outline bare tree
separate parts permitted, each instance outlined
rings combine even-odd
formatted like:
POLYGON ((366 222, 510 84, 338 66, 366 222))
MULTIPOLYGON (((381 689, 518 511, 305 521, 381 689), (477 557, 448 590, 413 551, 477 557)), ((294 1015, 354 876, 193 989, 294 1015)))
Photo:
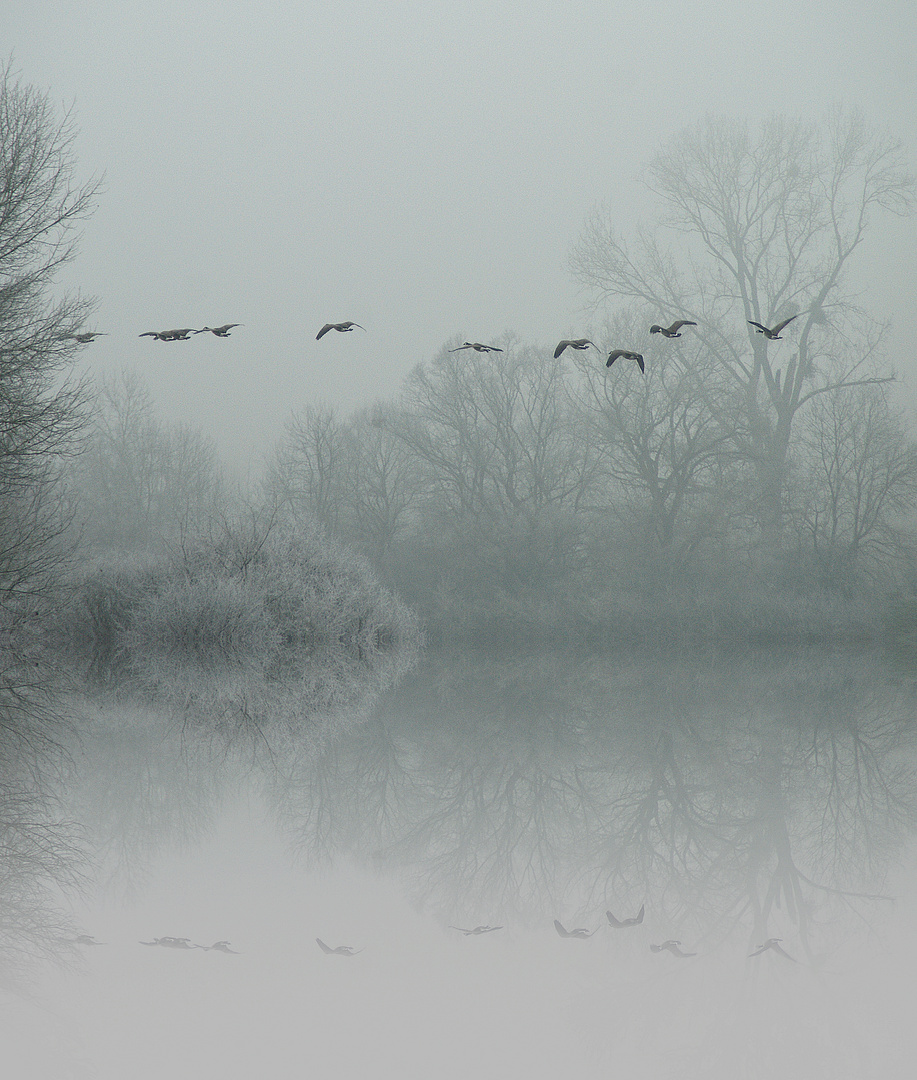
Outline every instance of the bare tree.
POLYGON ((425 463, 430 476, 431 496, 439 509, 455 519, 473 516, 535 515, 551 507, 579 508, 598 474, 598 458, 589 443, 578 436, 569 391, 566 361, 541 355, 535 349, 514 347, 508 340, 501 354, 456 354, 443 350, 432 365, 418 367, 409 378, 402 400, 403 411, 386 421, 405 444, 425 463))
POLYGON ((682 267, 656 233, 640 232, 636 254, 616 233, 606 212, 595 211, 571 257, 571 270, 590 291, 596 304, 617 296, 641 302, 651 320, 691 317, 706 351, 705 363, 718 366, 728 378, 729 394, 711 402, 757 476, 759 531, 770 549, 778 542, 782 526, 790 444, 795 420, 808 401, 839 386, 878 382, 873 363, 881 334, 842 290, 846 268, 865 237, 873 210, 909 214, 915 205, 915 183, 904 167, 901 145, 869 128, 859 116, 838 111, 823 131, 810 124, 777 118, 765 122, 755 138, 742 122, 710 118, 678 137, 647 167, 646 182, 664 204, 662 225, 682 236, 682 267), (784 335, 794 342, 781 348, 750 324, 770 325, 793 317, 784 335))
POLYGON ((197 431, 183 425, 163 425, 155 418, 151 396, 142 381, 134 374, 122 373, 120 377, 104 380, 99 389, 96 409, 85 440, 84 450, 71 474, 79 516, 83 519, 84 537, 91 544, 129 548, 148 547, 155 539, 174 539, 219 508, 225 491, 217 471, 213 446, 197 431))
POLYGON ((47 568, 47 548, 61 533, 64 525, 56 511, 58 472, 53 463, 73 448, 84 420, 85 387, 67 378, 66 371, 80 345, 72 335, 80 328, 91 306, 78 296, 52 300, 47 294, 55 272, 74 255, 73 228, 89 214, 99 185, 74 186, 72 145, 75 134, 69 116, 58 119, 45 94, 18 82, 9 64, 0 69, 0 498, 4 519, 4 556, 0 565, 0 596, 8 617, 28 581, 29 607, 34 603, 35 581, 47 568))
POLYGON ((338 534, 340 502, 338 487, 342 481, 347 439, 346 424, 331 406, 309 406, 300 413, 294 413, 287 422, 285 436, 268 471, 266 485, 271 499, 278 505, 286 506, 294 515, 316 523, 331 534, 338 534))
MULTIPOLYGON (((709 529, 710 521, 719 516, 733 451, 729 435, 723 429, 709 402, 716 392, 715 375, 696 365, 681 345, 666 344, 647 354, 645 372, 632 365, 609 368, 584 355, 573 359, 583 376, 577 395, 584 436, 599 451, 608 485, 605 509, 631 526, 636 524, 641 542, 651 538, 659 550, 689 556, 709 529)), ((635 318, 619 318, 606 330, 610 340, 633 340, 637 333, 635 318)))
POLYGON ((843 386, 820 396, 806 414, 796 469, 799 479, 793 487, 793 520, 831 583, 848 584, 857 563, 887 561, 905 553, 904 526, 911 523, 917 498, 917 448, 906 435, 901 420, 892 413, 880 386, 843 386))

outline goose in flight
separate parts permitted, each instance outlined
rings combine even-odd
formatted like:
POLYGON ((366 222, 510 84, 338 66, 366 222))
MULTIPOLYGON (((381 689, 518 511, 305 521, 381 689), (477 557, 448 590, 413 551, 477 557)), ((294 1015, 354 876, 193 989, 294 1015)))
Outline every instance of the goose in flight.
POLYGON ((696 326, 698 323, 688 320, 677 320, 666 328, 656 324, 652 325, 649 332, 652 334, 656 333, 660 333, 668 338, 676 338, 682 336, 680 332, 681 328, 685 326, 696 326))
POLYGON ((617 349, 610 353, 606 362, 606 367, 611 367, 618 358, 622 358, 636 361, 642 373, 645 373, 645 365, 643 355, 633 351, 617 349))
POLYGON ((81 333, 76 333, 68 336, 76 340, 78 343, 83 344, 91 343, 97 336, 108 336, 108 334, 101 332, 83 332, 81 333))
POLYGON ((355 328, 365 329, 365 328, 351 321, 334 324, 325 324, 316 336, 316 340, 320 340, 325 334, 332 330, 340 332, 347 332, 351 331, 355 328))
POLYGON ((618 920, 610 911, 606 911, 606 916, 609 923, 614 929, 627 928, 639 925, 643 922, 645 911, 645 905, 641 905, 641 908, 636 916, 618 920))
POLYGON ((686 958, 696 956, 697 952, 685 952, 680 948, 681 942, 672 938, 658 945, 654 944, 650 944, 650 950, 655 953, 665 950, 669 951, 675 956, 679 958, 686 958))
POLYGON ((86 934, 81 934, 74 939, 74 943, 86 946, 97 946, 107 944, 96 940, 93 936, 86 934))
POLYGON ((189 335, 198 332, 192 328, 185 328, 155 332, 145 332, 137 336, 140 337, 149 336, 160 341, 189 340, 189 335))
POLYGON ((583 350, 591 346, 596 347, 593 342, 587 339, 578 339, 568 340, 566 339, 559 342, 554 352, 554 357, 558 358, 564 351, 568 347, 578 350, 583 350))
POLYGON ((204 951, 211 951, 215 950, 225 953, 238 955, 237 951, 230 948, 231 942, 224 940, 214 942, 211 946, 197 946, 204 951))
POLYGON ((502 348, 483 344, 476 342, 469 342, 465 341, 463 345, 455 349, 449 350, 452 353, 470 348, 482 353, 497 352, 503 352, 502 348))
POLYGON ((243 325, 244 324, 225 324, 219 327, 213 328, 206 326, 199 330, 195 330, 194 333, 197 334, 209 331, 217 337, 226 337, 231 336, 229 332, 232 328, 243 325))
POLYGON ((321 949, 325 954, 346 956, 350 957, 364 950, 354 950, 351 946, 342 945, 332 948, 317 937, 315 940, 321 949))
POLYGON ((450 928, 458 930, 466 936, 473 935, 480 935, 502 929, 502 926, 479 925, 471 929, 468 929, 455 926, 450 926, 450 928))
POLYGON ((779 340, 780 332, 791 322, 799 316, 793 315, 778 324, 771 329, 757 322, 747 320, 749 324, 757 328, 755 332, 764 334, 767 340, 779 340))
POLYGON ((167 936, 168 937, 156 938, 152 941, 142 941, 141 944, 149 946, 158 946, 177 949, 186 949, 202 948, 199 946, 191 943, 189 938, 178 938, 167 936))
POLYGON ((792 962, 797 963, 796 959, 791 956, 783 949, 779 943, 783 939, 769 938, 762 944, 757 946, 755 951, 748 956, 751 957, 756 957, 768 950, 772 950, 792 962))
POLYGON ((557 919, 554 919, 554 926, 559 936, 563 938, 574 938, 583 939, 591 937, 596 931, 590 931, 585 928, 576 928, 568 931, 557 919))

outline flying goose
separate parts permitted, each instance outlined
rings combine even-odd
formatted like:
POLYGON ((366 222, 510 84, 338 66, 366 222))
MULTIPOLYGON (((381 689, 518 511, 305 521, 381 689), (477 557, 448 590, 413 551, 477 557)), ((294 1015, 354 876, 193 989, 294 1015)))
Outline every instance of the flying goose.
POLYGON ((96 940, 93 936, 86 934, 81 934, 74 939, 74 943, 87 946, 97 946, 107 944, 96 940))
POLYGON ((502 348, 483 344, 476 342, 469 342, 465 341, 463 345, 455 349, 449 350, 452 353, 470 348, 476 351, 485 353, 494 352, 492 351, 503 352, 502 348))
POLYGON ((81 344, 91 343, 97 336, 108 336, 108 334, 101 332, 83 332, 81 333, 76 333, 68 336, 74 339, 81 344))
POLYGON ((225 324, 219 327, 213 328, 206 326, 199 330, 194 331, 195 334, 206 332, 210 332, 216 336, 221 337, 226 337, 230 336, 229 331, 233 328, 245 324, 225 324))
POLYGON ((583 350, 591 346, 596 347, 593 342, 587 339, 580 339, 566 340, 566 339, 559 342, 554 352, 554 357, 558 358, 568 346, 574 349, 583 350))
POLYGON ((332 330, 340 332, 347 332, 351 331, 356 327, 366 330, 365 328, 351 321, 334 324, 325 324, 316 336, 316 340, 320 340, 325 334, 332 330))
POLYGON ((682 336, 680 332, 681 328, 685 326, 696 326, 698 323, 688 320, 677 320, 671 324, 668 328, 663 327, 657 324, 652 325, 649 332, 652 334, 656 333, 660 333, 668 338, 676 338, 682 336))
POLYGON ((231 942, 224 940, 214 942, 211 946, 197 946, 204 951, 211 951, 215 950, 225 953, 238 955, 237 951, 230 948, 231 942))
POLYGON ((762 944, 757 946, 755 951, 748 956, 751 957, 756 957, 768 950, 772 950, 792 962, 798 962, 783 949, 779 943, 783 939, 769 938, 762 944))
POLYGON ((643 922, 645 911, 645 905, 641 905, 641 908, 636 916, 627 918, 623 920, 618 920, 610 911, 606 911, 606 916, 609 923, 613 928, 626 928, 636 926, 643 922))
POLYGON ((568 931, 557 919, 554 919, 554 926, 559 936, 563 938, 574 938, 583 939, 591 937, 596 931, 589 931, 585 928, 576 928, 568 931))
POLYGON ((145 332, 137 336, 140 337, 149 336, 160 341, 189 340, 189 335, 198 332, 192 328, 186 328, 184 329, 179 329, 156 332, 145 332))
POLYGON ((364 950, 354 950, 351 946, 342 945, 333 948, 329 946, 317 937, 315 940, 324 953, 329 954, 345 956, 351 957, 364 950))
POLYGON ((186 938, 178 938, 167 936, 168 937, 156 938, 152 941, 142 941, 141 944, 149 946, 158 946, 177 949, 188 949, 201 948, 200 946, 190 943, 190 939, 186 938))
POLYGON ((696 956, 697 952, 685 952, 680 949, 681 941, 670 939, 658 945, 654 944, 650 944, 650 950, 655 953, 665 950, 669 951, 675 956, 679 958, 686 958, 696 956))
POLYGON ((642 373, 645 373, 645 368, 644 357, 640 354, 633 351, 617 349, 610 353, 606 362, 606 367, 611 367, 618 358, 623 358, 636 361, 642 373))
POLYGON ((479 925, 472 929, 468 929, 455 926, 450 926, 450 928, 458 930, 466 936, 473 935, 480 935, 502 929, 502 926, 479 925))
POLYGON ((779 340, 780 332, 792 321, 798 316, 793 315, 778 324, 772 328, 767 327, 762 324, 749 320, 747 320, 749 324, 757 328, 756 332, 764 334, 767 340, 779 340))

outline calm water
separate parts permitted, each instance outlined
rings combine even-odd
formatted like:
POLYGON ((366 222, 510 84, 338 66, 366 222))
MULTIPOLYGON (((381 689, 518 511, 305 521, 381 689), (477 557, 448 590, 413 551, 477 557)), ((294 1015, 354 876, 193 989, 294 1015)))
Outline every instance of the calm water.
POLYGON ((81 929, 105 944, 78 946, 74 965, 41 969, 32 999, 6 998, 2 1018, 18 1077, 169 1078, 326 1076, 465 1077, 911 1077, 917 1041, 911 1016, 917 947, 915 878, 917 683, 911 658, 812 649, 782 652, 631 655, 430 653, 394 688, 356 668, 347 692, 319 687, 311 713, 302 694, 284 699, 209 671, 206 686, 151 695, 92 693, 82 705, 87 725, 65 793, 69 814, 87 827, 95 857, 91 885, 72 911, 81 929), (202 945, 228 940, 234 953, 140 945, 168 935, 202 945), (355 950, 353 956, 323 954, 315 938, 355 950), (561 938, 553 920, 584 935, 561 938))

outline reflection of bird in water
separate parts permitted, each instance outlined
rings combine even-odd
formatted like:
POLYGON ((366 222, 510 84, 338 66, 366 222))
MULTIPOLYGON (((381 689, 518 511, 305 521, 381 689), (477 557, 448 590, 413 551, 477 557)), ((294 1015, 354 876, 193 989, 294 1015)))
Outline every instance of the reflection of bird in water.
POLYGON ((568 347, 579 350, 584 350, 590 346, 597 347, 589 339, 577 339, 569 340, 565 339, 560 341, 557 346, 554 353, 554 357, 558 358, 564 351, 568 347))
POLYGON ((576 928, 572 930, 568 930, 556 919, 554 919, 554 926, 559 936, 566 938, 577 938, 582 939, 591 937, 596 931, 590 931, 585 928, 576 928))
POLYGON ((145 332, 139 335, 140 337, 149 336, 156 340, 165 341, 189 340, 189 335, 198 332, 193 328, 186 328, 156 332, 145 332))
POLYGON ((69 335, 79 343, 83 344, 90 343, 98 336, 109 336, 105 333, 101 332, 82 332, 69 335))
POLYGON ((772 950, 791 962, 797 963, 796 959, 789 955, 782 947, 779 943, 782 939, 772 938, 768 938, 764 943, 757 946, 755 951, 748 956, 752 957, 756 957, 768 950, 772 950))
POLYGON ((488 353, 493 351, 502 352, 502 348, 486 345, 476 342, 467 342, 467 341, 462 344, 464 345, 448 351, 455 352, 470 348, 479 352, 488 353))
POLYGON ((696 956, 697 952, 685 952, 680 948, 681 942, 672 938, 658 945, 654 944, 650 944, 650 950, 655 953, 665 950, 669 951, 675 956, 681 958, 686 958, 696 956))
POLYGON ((158 946, 177 949, 191 949, 200 948, 200 946, 190 943, 190 939, 167 936, 167 937, 156 938, 152 941, 142 941, 141 944, 149 946, 158 946))
POLYGON ((636 926, 643 922, 645 911, 645 905, 641 905, 641 908, 636 916, 627 918, 623 920, 618 920, 610 911, 606 911, 606 916, 610 925, 615 928, 626 928, 636 926))
POLYGON ((778 340, 780 332, 792 321, 798 316, 794 315, 777 324, 772 328, 767 327, 762 324, 748 320, 749 324, 757 328, 755 332, 764 334, 768 340, 778 340))
POLYGON ((229 332, 232 328, 243 325, 244 324, 225 324, 219 327, 213 328, 206 326, 199 330, 194 331, 195 334, 210 332, 216 336, 221 337, 226 337, 231 336, 229 332))
POLYGON ((682 336, 679 330, 684 326, 697 326, 696 322, 685 320, 677 320, 670 325, 667 329, 657 324, 652 325, 649 332, 652 334, 656 333, 660 333, 668 338, 674 338, 682 336))
POLYGON ((224 940, 215 942, 210 946, 197 946, 204 951, 211 951, 215 950, 225 953, 238 955, 238 951, 230 949, 231 942, 224 940))
POLYGON ((94 946, 108 944, 96 940, 93 936, 85 934, 81 934, 74 939, 74 943, 87 946, 94 946))
POLYGON ((329 954, 345 956, 352 956, 364 950, 354 950, 351 946, 342 945, 332 948, 325 943, 319 938, 314 939, 325 954, 329 954))
POLYGON ((349 321, 335 324, 325 324, 316 336, 316 340, 320 340, 323 336, 331 330, 342 332, 347 332, 352 331, 355 327, 366 330, 359 324, 349 321))
POLYGON ((502 926, 479 925, 472 929, 468 929, 455 926, 450 926, 450 928, 458 930, 467 936, 472 935, 479 935, 499 930, 503 928, 502 926))
POLYGON ((610 352, 606 362, 606 367, 611 367, 618 358, 622 358, 636 361, 642 373, 645 373, 645 368, 644 357, 639 353, 632 351, 619 349, 610 352))

